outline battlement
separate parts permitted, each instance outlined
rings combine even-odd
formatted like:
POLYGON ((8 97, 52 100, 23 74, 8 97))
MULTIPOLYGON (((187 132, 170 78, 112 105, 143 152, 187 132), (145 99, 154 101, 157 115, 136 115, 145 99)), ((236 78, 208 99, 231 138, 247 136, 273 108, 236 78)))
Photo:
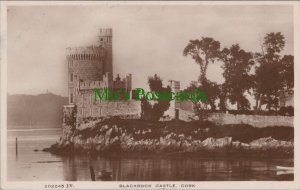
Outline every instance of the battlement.
POLYGON ((90 46, 88 47, 70 47, 66 49, 67 51, 67 57, 76 60, 93 60, 103 58, 105 55, 105 51, 102 47, 90 46))
POLYGON ((101 89, 105 88, 114 89, 119 90, 117 89, 123 88, 126 90, 130 91, 131 90, 131 86, 132 78, 131 74, 127 75, 123 78, 121 79, 118 75, 115 80, 111 81, 109 80, 110 76, 109 78, 110 73, 105 73, 107 74, 103 75, 103 79, 100 81, 83 81, 78 83, 78 86, 76 83, 74 87, 79 89, 80 90, 93 90, 96 88, 101 89))
POLYGON ((79 85, 79 90, 94 90, 96 88, 100 89, 107 88, 108 88, 108 84, 107 81, 83 81, 85 82, 80 82, 79 85))
POLYGON ((103 37, 108 36, 112 36, 112 28, 100 28, 99 31, 99 36, 105 36, 103 37))
POLYGON ((108 72, 107 72, 103 75, 102 76, 102 80, 97 81, 99 80, 92 81, 90 80, 86 81, 82 81, 77 84, 79 85, 75 85, 75 88, 78 88, 78 90, 94 90, 96 88, 102 89, 107 87, 108 88, 109 88, 111 84, 110 85, 111 81, 109 79, 111 74, 108 72))
POLYGON ((67 55, 74 54, 85 54, 83 53, 89 54, 93 54, 98 53, 102 48, 103 50, 103 48, 95 46, 91 46, 85 47, 81 46, 79 47, 70 47, 66 48, 67 52, 67 55))

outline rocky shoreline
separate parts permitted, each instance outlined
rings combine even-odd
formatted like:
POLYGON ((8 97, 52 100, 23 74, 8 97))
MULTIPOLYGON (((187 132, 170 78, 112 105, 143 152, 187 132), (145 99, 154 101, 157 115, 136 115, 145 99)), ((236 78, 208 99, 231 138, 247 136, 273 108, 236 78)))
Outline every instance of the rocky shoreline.
MULTIPOLYGON (((48 148, 43 150, 49 152, 56 154, 98 154, 110 152, 119 153, 149 153, 160 154, 169 153, 173 154, 180 153, 193 153, 197 154, 212 153, 236 153, 260 155, 285 156, 293 156, 293 151, 294 147, 293 138, 287 139, 281 139, 279 135, 277 138, 273 137, 274 130, 283 130, 276 127, 271 127, 260 134, 258 130, 250 126, 217 126, 211 123, 183 122, 169 122, 151 123, 143 121, 132 121, 119 119, 118 121, 111 120, 97 121, 91 121, 80 125, 76 127, 68 125, 63 125, 63 134, 59 141, 48 148), (241 127, 240 131, 235 130, 237 127, 241 127), (228 129, 225 134, 221 131, 228 129)), ((288 135, 293 137, 293 134, 288 135)))

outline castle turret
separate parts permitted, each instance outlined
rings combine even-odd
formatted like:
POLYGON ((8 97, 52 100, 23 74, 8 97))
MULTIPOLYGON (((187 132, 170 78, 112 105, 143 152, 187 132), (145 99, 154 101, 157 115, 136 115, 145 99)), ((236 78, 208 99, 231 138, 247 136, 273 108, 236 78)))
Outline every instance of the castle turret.
MULTIPOLYGON (((110 76, 113 77, 113 64, 112 66, 113 61, 112 48, 112 29, 110 28, 102 28, 100 29, 99 30, 99 37, 98 35, 99 41, 99 47, 101 47, 105 49, 106 51, 106 55, 104 69, 107 72, 111 73, 110 76)), ((114 78, 110 78, 111 81, 114 78)))
POLYGON ((106 53, 104 48, 92 46, 88 47, 79 47, 67 48, 67 53, 68 73, 68 77, 69 99, 69 103, 73 105, 74 101, 75 94, 78 90, 79 87, 78 84, 83 81, 100 81, 105 73, 104 69, 106 53))
POLYGON ((80 82, 87 81, 102 81, 104 76, 108 76, 105 83, 110 83, 113 79, 112 54, 112 29, 99 29, 99 46, 79 47, 73 47, 67 48, 68 75, 69 103, 72 104, 76 101, 76 94, 80 89, 80 82))

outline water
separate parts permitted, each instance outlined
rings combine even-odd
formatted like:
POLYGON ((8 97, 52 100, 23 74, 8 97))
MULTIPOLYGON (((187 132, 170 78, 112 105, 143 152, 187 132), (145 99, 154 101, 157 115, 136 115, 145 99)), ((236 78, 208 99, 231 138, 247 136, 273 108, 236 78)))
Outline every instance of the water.
MULTIPOLYGON (((278 165, 285 166, 289 165, 294 161, 291 159, 265 159, 251 158, 253 159, 239 157, 229 158, 192 157, 166 156, 141 156, 137 155, 133 156, 111 156, 91 158, 85 156, 63 157, 40 151, 33 151, 36 149, 40 150, 53 144, 59 137, 61 133, 61 129, 44 129, 40 130, 34 129, 29 130, 26 129, 8 130, 8 181, 15 181, 90 181, 90 166, 92 166, 96 174, 102 170, 112 171, 112 178, 105 180, 126 181, 224 181, 275 180, 293 180, 293 175, 277 175, 276 166, 278 165), (18 152, 16 156, 15 141, 15 137, 18 137, 18 152)), ((96 180, 102 180, 98 178, 96 180)))

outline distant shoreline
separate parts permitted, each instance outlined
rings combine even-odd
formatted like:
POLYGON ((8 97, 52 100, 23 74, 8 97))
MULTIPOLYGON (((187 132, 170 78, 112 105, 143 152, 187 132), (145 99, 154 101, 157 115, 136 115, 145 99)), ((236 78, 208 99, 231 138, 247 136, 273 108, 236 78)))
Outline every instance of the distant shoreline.
POLYGON ((56 127, 54 128, 8 128, 7 131, 15 132, 20 131, 20 132, 23 131, 41 131, 56 130, 62 130, 62 128, 56 127))
POLYGON ((35 129, 39 130, 40 128, 40 130, 55 129, 61 129, 62 124, 52 125, 44 125, 40 124, 42 125, 7 125, 7 129, 8 131, 17 130, 27 129, 31 130, 35 129))

